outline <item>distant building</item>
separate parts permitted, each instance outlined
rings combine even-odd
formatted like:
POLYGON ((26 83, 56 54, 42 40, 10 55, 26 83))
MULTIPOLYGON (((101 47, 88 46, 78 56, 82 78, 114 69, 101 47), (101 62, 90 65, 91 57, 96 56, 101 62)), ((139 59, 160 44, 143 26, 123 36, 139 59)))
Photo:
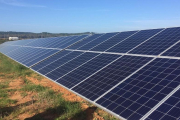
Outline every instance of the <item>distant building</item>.
POLYGON ((9 40, 18 40, 20 38, 16 37, 9 37, 9 40))

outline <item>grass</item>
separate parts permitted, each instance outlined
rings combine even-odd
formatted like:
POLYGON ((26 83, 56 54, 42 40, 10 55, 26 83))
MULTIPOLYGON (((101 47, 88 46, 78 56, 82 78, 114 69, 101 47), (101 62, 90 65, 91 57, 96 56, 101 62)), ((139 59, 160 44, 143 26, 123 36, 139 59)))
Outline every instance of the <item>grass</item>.
MULTIPOLYGON (((49 88, 41 85, 37 85, 29 81, 26 77, 27 76, 28 76, 41 80, 43 77, 39 75, 27 68, 19 64, 8 58, 0 53, 0 120, 19 119, 18 116, 23 114, 25 113, 33 116, 28 119, 35 120, 44 120, 49 117, 51 118, 49 119, 60 120, 65 120, 69 119, 76 120, 85 120, 87 115, 86 111, 82 110, 81 106, 82 102, 71 102, 66 100, 62 97, 62 93, 56 92, 49 88), (14 95, 15 92, 21 94, 19 95, 23 97, 21 98, 29 97, 29 93, 31 96, 31 101, 26 102, 21 104, 17 104, 18 100, 14 99, 11 99, 11 95, 14 95), (23 84, 18 88, 12 88, 14 89, 9 88, 10 81, 11 82, 15 80, 19 80, 20 79, 21 80, 23 84)), ((104 119, 105 120, 118 120, 106 113, 107 114, 98 114, 101 115, 104 119)), ((88 104, 89 107, 92 104, 88 104)))
POLYGON ((22 91, 26 91, 29 92, 27 91, 39 92, 44 91, 46 88, 40 85, 31 84, 28 84, 24 85, 21 89, 22 91))
POLYGON ((1 44, 7 41, 8 40, 4 40, 0 39, 0 44, 1 44))
POLYGON ((19 64, 14 61, 13 61, 5 56, 1 54, 0 57, 0 61, 1 63, 0 68, 0 72, 2 73, 9 74, 13 74, 13 77, 23 76, 28 75, 30 75, 34 72, 24 66, 19 64))

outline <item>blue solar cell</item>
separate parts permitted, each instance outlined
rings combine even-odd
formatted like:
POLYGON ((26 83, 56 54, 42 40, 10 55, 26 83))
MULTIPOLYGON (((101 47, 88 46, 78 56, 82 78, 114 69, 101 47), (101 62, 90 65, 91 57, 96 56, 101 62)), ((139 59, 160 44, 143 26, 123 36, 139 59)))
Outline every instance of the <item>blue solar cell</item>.
POLYGON ((129 53, 136 54, 141 54, 154 55, 158 55, 169 47, 175 43, 180 40, 180 27, 176 27, 178 28, 168 28, 163 31, 157 35, 141 45, 129 53))
POLYGON ((54 50, 48 49, 42 53, 38 54, 37 55, 30 58, 30 60, 22 62, 24 64, 27 66, 29 66, 29 67, 42 60, 54 54, 60 50, 54 50))
POLYGON ((148 120, 152 120, 156 119, 156 117, 160 119, 158 120, 178 120, 176 119, 180 118, 180 90, 179 90, 176 92, 161 105, 151 114, 147 117, 148 120))
POLYGON ((51 80, 56 80, 62 76, 66 74, 80 65, 91 59, 97 55, 99 54, 96 53, 85 53, 72 60, 61 66, 56 69, 55 69, 47 74, 46 75, 47 77, 53 79, 51 80))
POLYGON ((131 74, 139 68, 145 64, 153 58, 140 57, 132 56, 124 56, 122 57, 105 68, 89 78, 77 86, 72 89, 73 90, 91 100, 94 100, 100 96, 115 85, 131 74))
POLYGON ((60 55, 60 58, 56 59, 51 59, 54 60, 50 63, 46 65, 37 71, 42 74, 46 74, 55 69, 67 62, 80 55, 80 54, 84 54, 81 52, 72 52, 68 54, 63 56, 63 57, 59 54, 61 54, 61 53, 54 55, 58 57, 60 55))
POLYGON ((43 59, 53 54, 59 50, 45 49, 37 48, 25 47, 21 47, 7 54, 8 56, 17 61, 29 67, 30 66, 37 62, 38 62, 43 59))
POLYGON ((28 39, 26 40, 21 40, 13 41, 11 45, 22 45, 20 46, 25 45, 32 42, 38 40, 36 39, 28 39))
POLYGON ((28 54, 24 54, 24 55, 21 60, 20 58, 18 61, 24 64, 30 62, 31 60, 36 58, 44 54, 45 54, 45 53, 50 51, 50 49, 43 49, 39 48, 33 49, 35 48, 30 48, 31 50, 30 49, 28 54))
POLYGON ((62 49, 72 45, 79 41, 84 39, 85 38, 89 36, 87 35, 83 35, 79 36, 76 38, 70 41, 69 41, 58 48, 62 48, 62 49))
POLYGON ((166 51, 166 52, 161 55, 163 56, 167 56, 180 57, 180 43, 177 44, 170 49, 166 51))
POLYGON ((58 43, 62 42, 65 37, 54 37, 52 38, 41 38, 34 41, 26 45, 26 46, 39 47, 50 47, 50 49, 52 44, 56 44, 58 41, 58 43))
POLYGON ((78 36, 69 36, 65 37, 61 42, 54 43, 49 46, 49 47, 54 48, 59 48, 63 45, 66 44, 71 41, 78 38, 78 36))
POLYGON ((1 48, 0 51, 1 53, 6 54, 15 50, 21 47, 17 46, 5 46, 1 48))
POLYGON ((90 50, 95 51, 104 51, 108 49, 118 43, 124 40, 128 37, 135 33, 136 32, 138 31, 129 31, 127 32, 122 32, 111 38, 105 42, 99 45, 92 49, 90 50))
POLYGON ((162 30, 163 29, 155 29, 151 30, 144 30, 140 31, 136 34, 130 37, 124 41, 118 44, 107 51, 108 52, 112 52, 125 53, 132 49, 141 43, 148 39, 152 36, 156 34, 162 30))
POLYGON ((37 71, 42 68, 46 66, 51 63, 52 63, 57 60, 70 53, 72 52, 70 51, 64 50, 62 51, 61 51, 55 55, 54 55, 51 57, 39 63, 32 67, 33 70, 37 71))
POLYGON ((103 36, 98 37, 98 38, 93 40, 87 44, 86 44, 83 46, 77 49, 80 50, 89 50, 93 48, 97 45, 112 37, 118 34, 116 31, 116 33, 112 33, 100 34, 103 36))
MULTIPOLYGON (((107 104, 104 106, 107 107, 111 105, 112 103, 116 103, 118 106, 115 108, 108 109, 123 117, 129 120, 139 119, 145 115, 150 109, 156 105, 164 98, 176 87, 180 84, 180 79, 179 73, 175 74, 173 74, 174 76, 175 77, 170 77, 174 72, 175 73, 180 70, 180 60, 171 59, 167 59, 157 58, 144 67, 129 78, 119 85, 112 90, 97 101, 97 103, 103 106, 106 101, 111 101, 107 104), (119 106, 120 108, 122 107, 126 109, 119 109, 119 106), (158 73, 155 76, 154 73, 158 73), (162 69, 159 68, 164 68, 162 69), (112 97, 115 96, 114 98, 112 97)), ((154 118, 158 119, 158 116, 154 118)))
POLYGON ((68 48, 71 49, 76 49, 87 44, 92 41, 101 36, 103 34, 95 34, 93 35, 78 43, 68 48))
POLYGON ((81 66, 75 70, 63 77, 58 79, 57 82, 69 88, 71 88, 72 87, 86 78, 97 71, 111 62, 121 56, 117 55, 103 54, 101 54, 85 64, 81 66))
POLYGON ((25 58, 24 54, 28 54, 30 50, 34 50, 36 49, 25 47, 21 47, 7 54, 8 56, 16 60, 18 59, 18 60, 23 58, 24 56, 25 58))
POLYGON ((19 62, 22 62, 34 56, 36 56, 36 55, 41 53, 45 51, 46 49, 35 48, 27 47, 22 47, 18 49, 13 51, 14 52, 11 52, 7 55, 19 62))

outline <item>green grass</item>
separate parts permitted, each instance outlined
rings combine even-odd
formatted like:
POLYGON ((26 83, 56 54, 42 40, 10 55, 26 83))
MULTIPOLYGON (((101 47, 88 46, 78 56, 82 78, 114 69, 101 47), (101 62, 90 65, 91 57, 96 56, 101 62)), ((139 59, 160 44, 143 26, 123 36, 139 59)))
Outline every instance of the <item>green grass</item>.
POLYGON ((40 85, 36 85, 31 83, 29 84, 24 85, 21 89, 22 91, 26 91, 29 92, 27 91, 39 92, 44 91, 46 88, 40 85))
POLYGON ((7 41, 8 40, 0 40, 0 44, 1 44, 7 41))
POLYGON ((8 97, 8 93, 3 90, 0 89, 0 98, 4 98, 3 99, 8 97))
POLYGON ((0 68, 0 73, 11 74, 13 74, 13 77, 24 76, 33 74, 34 72, 22 65, 12 60, 0 53, 0 63, 1 61, 0 68))
POLYGON ((8 84, 6 83, 1 83, 0 85, 0 89, 3 89, 8 87, 8 84))
POLYGON ((10 104, 14 104, 18 101, 16 100, 9 99, 7 98, 2 98, 4 99, 0 99, 0 108, 9 106, 10 104))
MULTIPOLYGON (((84 120, 85 118, 85 113, 86 112, 82 111, 81 107, 81 103, 75 102, 66 101, 62 96, 61 94, 57 93, 56 93, 52 90, 48 88, 44 89, 43 91, 39 92, 37 96, 35 96, 35 100, 36 98, 40 103, 44 103, 45 104, 47 108, 46 107, 46 112, 49 112, 47 113, 54 115, 52 114, 57 114, 58 116, 58 117, 54 119, 58 120, 65 120, 69 118, 73 118, 72 117, 77 120, 84 120)), ((38 115, 34 117, 32 118, 35 119, 41 118, 40 115, 38 115)), ((37 104, 38 106, 38 103, 37 104)))

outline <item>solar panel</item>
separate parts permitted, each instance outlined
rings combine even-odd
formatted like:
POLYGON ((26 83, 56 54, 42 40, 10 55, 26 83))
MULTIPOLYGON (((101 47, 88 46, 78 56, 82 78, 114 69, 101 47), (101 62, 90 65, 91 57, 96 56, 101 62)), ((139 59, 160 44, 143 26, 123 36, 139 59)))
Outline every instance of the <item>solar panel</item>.
POLYGON ((163 29, 153 29, 151 30, 144 30, 140 31, 136 34, 132 36, 124 41, 118 44, 107 51, 108 52, 112 52, 125 53, 129 51, 130 50, 143 42, 148 39, 162 30, 163 29))
POLYGON ((76 44, 75 43, 84 39, 89 36, 87 35, 82 35, 74 39, 73 40, 66 43, 59 47, 60 48, 65 48, 72 45, 72 44, 76 44))
POLYGON ((36 54, 36 56, 31 57, 28 59, 22 62, 23 63, 27 66, 31 66, 40 61, 56 53, 57 52, 59 52, 59 50, 52 50, 54 49, 50 50, 52 49, 48 49, 44 51, 42 52, 44 53, 36 54))
POLYGON ((66 44, 71 41, 79 37, 77 36, 67 36, 69 37, 65 37, 62 41, 63 42, 56 42, 48 46, 50 48, 59 48, 63 45, 66 44))
POLYGON ((180 90, 179 90, 175 93, 161 105, 151 114, 149 114, 151 115, 147 117, 146 120, 152 120, 156 119, 161 120, 176 120, 180 119, 180 90))
POLYGON ((77 49, 80 50, 89 50, 93 48, 97 45, 100 44, 106 40, 107 40, 112 37, 118 34, 117 32, 115 33, 110 33, 102 34, 102 36, 98 37, 98 38, 93 40, 87 44, 86 44, 83 46, 77 49))
MULTIPOLYGON (((48 60, 53 60, 51 61, 46 65, 40 68, 39 68, 38 72, 42 74, 46 74, 52 71, 65 63, 66 63, 71 60, 77 57, 82 54, 84 53, 80 52, 72 52, 65 55, 64 54, 63 52, 64 57, 63 55, 62 57, 62 52, 59 53, 55 55, 51 58, 48 60)), ((45 62, 47 61, 44 61, 39 64, 42 64, 46 63, 49 61, 45 62)))
POLYGON ((123 117, 126 119, 131 120, 139 119, 143 117, 149 110, 157 104, 176 87, 180 84, 180 75, 179 77, 180 71, 180 60, 172 59, 164 59, 158 58, 153 61, 137 72, 129 78, 98 100, 97 103, 123 117))
POLYGON ((136 54, 140 54, 153 55, 157 55, 159 54, 175 43, 180 40, 180 27, 176 27, 178 28, 168 28, 163 31, 156 36, 152 38, 138 47, 129 53, 136 54))
POLYGON ((8 53, 8 56, 17 61, 23 64, 24 65, 28 66, 28 67, 45 58, 59 51, 59 50, 44 49, 40 48, 23 47, 22 47, 18 49, 13 51, 13 52, 8 53))
POLYGON ((68 48, 71 49, 76 49, 87 44, 92 41, 103 35, 104 34, 95 34, 93 35, 78 43, 68 48))
POLYGON ((14 59, 19 62, 23 61, 25 58, 29 58, 30 55, 30 58, 32 54, 33 56, 37 54, 34 53, 39 53, 45 50, 45 49, 36 48, 26 47, 20 47, 20 48, 15 50, 12 52, 8 53, 8 56, 14 59))
POLYGON ((0 51, 1 53, 6 54, 10 52, 19 48, 19 46, 5 46, 1 48, 0 51))
POLYGON ((54 62, 54 61, 59 59, 65 56, 70 53, 72 52, 70 51, 64 50, 56 54, 51 57, 49 57, 49 58, 44 60, 37 64, 33 66, 32 67, 33 70, 38 71, 40 69, 41 69, 46 66, 54 62))
POLYGON ((132 35, 138 31, 130 31, 128 32, 122 32, 117 35, 113 37, 101 44, 97 46, 90 50, 95 51, 104 51, 111 48, 112 47, 120 42, 121 42, 132 35))
POLYGON ((68 42, 69 41, 74 39, 78 37, 76 36, 71 36, 67 37, 58 37, 55 42, 51 43, 48 45, 47 44, 47 48, 57 48, 62 45, 68 42))
POLYGON ((57 82, 67 87, 67 88, 71 88, 72 87, 86 78, 97 71, 110 63, 119 57, 119 55, 112 55, 104 54, 100 54, 98 55, 88 62, 84 64, 83 65, 78 67, 78 68, 73 70, 73 71, 66 75, 58 79, 57 82))
POLYGON ((12 44, 10 45, 21 45, 19 46, 25 45, 32 42, 38 40, 36 39, 28 39, 26 40, 22 40, 12 41, 12 44))
POLYGON ((163 52, 162 56, 169 56, 176 57, 180 57, 180 43, 178 43, 164 53, 163 52))
POLYGON ((26 44, 26 46, 37 47, 53 48, 61 48, 63 49, 74 43, 75 43, 80 40, 82 40, 82 39, 87 37, 89 35, 83 35, 79 36, 75 36, 61 37, 43 38, 39 39, 33 41, 28 44, 26 44))
POLYGON ((63 65, 59 66, 47 74, 46 75, 47 77, 53 79, 51 80, 56 80, 69 72, 75 68, 91 59, 97 55, 97 53, 84 53, 74 59, 70 60, 72 61, 67 62, 63 65))
POLYGON ((108 90, 121 81, 128 76, 134 72, 146 63, 152 59, 153 58, 144 57, 128 56, 124 56, 122 57, 105 68, 100 71, 96 74, 92 76, 77 86, 72 89, 72 90, 93 101, 94 100, 101 96, 103 94, 108 90))
POLYGON ((26 44, 26 46, 39 47, 46 47, 52 45, 50 44, 55 44, 53 43, 64 41, 62 40, 66 38, 64 37, 55 37, 51 38, 45 38, 37 39, 37 40, 32 42, 28 44, 26 44))
POLYGON ((102 34, 86 35, 62 37, 35 39, 22 40, 7 42, 0 45, 0 52, 20 63, 43 75, 94 104, 114 115, 119 118, 123 119, 134 120, 139 119, 143 120, 145 119, 149 120, 156 119, 180 119, 180 101, 179 97, 180 93, 180 50, 180 27, 174 28, 158 29, 110 33, 102 34))

